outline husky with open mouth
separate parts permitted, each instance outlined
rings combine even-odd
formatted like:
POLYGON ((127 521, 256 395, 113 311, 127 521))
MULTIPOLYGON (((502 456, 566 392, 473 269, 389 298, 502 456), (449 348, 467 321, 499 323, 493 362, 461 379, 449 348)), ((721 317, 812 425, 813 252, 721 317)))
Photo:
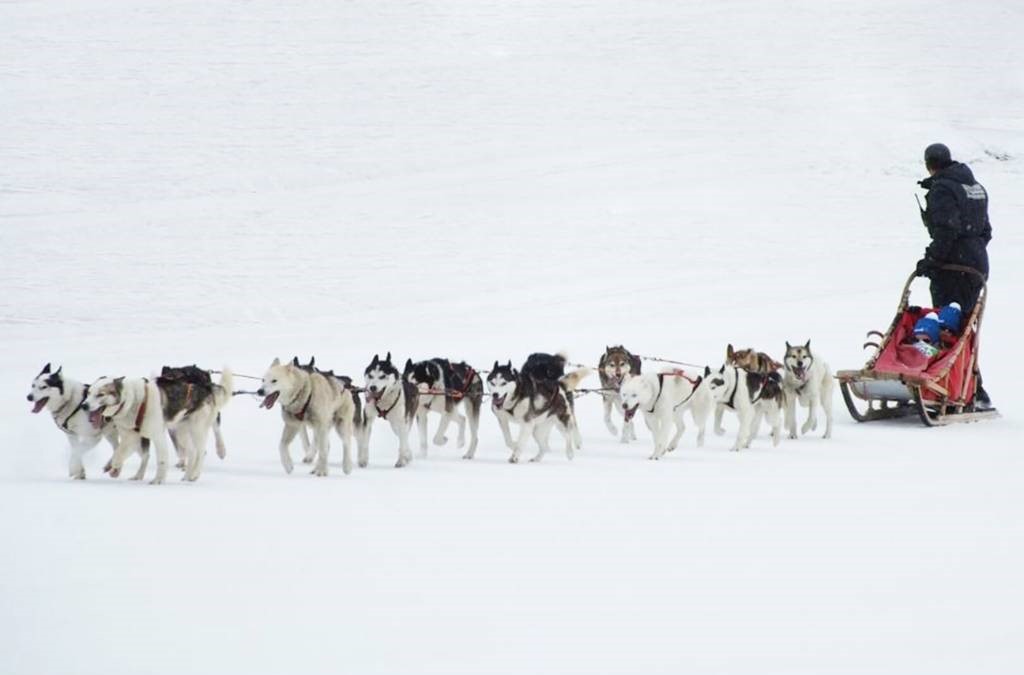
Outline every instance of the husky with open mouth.
POLYGON ((735 442, 731 449, 735 451, 749 447, 762 418, 767 419, 772 430, 771 434, 773 445, 778 445, 781 437, 780 413, 783 395, 781 385, 781 376, 774 372, 766 375, 745 370, 736 366, 724 365, 716 372, 706 368, 704 378, 714 401, 719 407, 735 412, 739 420, 739 431, 735 442))
MULTIPOLYGON (((312 475, 328 476, 329 440, 332 427, 341 439, 343 446, 343 472, 348 475, 352 470, 352 448, 353 436, 358 441, 362 434, 363 420, 360 398, 352 386, 351 378, 316 369, 310 361, 310 366, 300 366, 296 360, 284 365, 276 357, 264 375, 256 394, 264 398, 259 408, 272 409, 279 399, 284 427, 279 445, 280 458, 286 473, 292 473, 294 466, 288 447, 297 435, 305 435, 305 428, 309 427, 313 433, 312 451, 316 457, 312 475)), ((304 462, 314 459, 308 450, 304 462)))
POLYGON ((118 435, 116 426, 104 420, 98 428, 89 421, 89 414, 82 408, 89 391, 89 386, 62 375, 62 366, 51 372, 51 364, 47 363, 33 381, 27 399, 33 405, 32 412, 38 413, 45 409, 49 411, 58 429, 66 435, 70 445, 69 476, 74 479, 84 480, 86 475, 82 460, 84 454, 96 446, 102 439, 106 439, 113 451, 117 449, 118 435))
POLYGON ((359 465, 364 468, 369 462, 369 444, 373 422, 380 417, 388 422, 399 441, 397 468, 406 466, 412 459, 408 438, 411 428, 412 420, 416 416, 418 407, 418 394, 416 385, 402 377, 392 361, 389 351, 383 360, 376 354, 364 372, 366 401, 366 423, 359 451, 359 465))
MULTIPOLYGON (((630 352, 623 346, 618 346, 608 346, 598 362, 598 372, 601 384, 601 394, 604 406, 604 419, 606 426, 612 435, 618 435, 619 431, 612 420, 612 410, 622 410, 622 400, 619 389, 625 380, 630 377, 642 374, 642 363, 640 358, 630 352)), ((625 444, 637 438, 632 417, 624 419, 620 441, 625 444)))
POLYGON ((464 447, 467 422, 470 434, 469 447, 462 458, 471 460, 475 455, 478 443, 478 433, 483 394, 483 382, 479 373, 465 362, 454 363, 441 357, 413 363, 411 359, 407 360, 403 372, 403 378, 417 388, 418 404, 416 416, 421 454, 425 457, 427 453, 428 413, 433 412, 440 414, 441 420, 432 441, 436 445, 444 445, 447 441, 446 432, 452 420, 458 424, 458 448, 464 447), (461 404, 465 415, 458 411, 461 404))
POLYGON ((709 390, 701 377, 693 378, 679 371, 627 376, 621 387, 621 407, 625 420, 630 421, 638 411, 642 412, 646 423, 653 436, 654 446, 650 459, 657 460, 676 448, 685 430, 684 415, 688 409, 698 429, 697 446, 703 445, 707 420, 714 404, 709 390), (675 434, 670 438, 671 429, 674 424, 675 434))
POLYGON ((581 448, 581 439, 574 411, 573 391, 591 370, 582 368, 565 375, 566 356, 538 353, 530 355, 520 370, 513 369, 510 361, 505 365, 494 363, 487 380, 492 400, 491 407, 499 421, 506 445, 513 451, 508 462, 517 464, 528 439, 532 436, 540 449, 530 461, 540 461, 549 450, 548 437, 552 426, 558 426, 565 439, 566 456, 572 460, 575 449, 581 448), (511 422, 520 425, 518 438, 513 440, 510 427, 511 422))
POLYGON ((816 407, 820 404, 824 412, 826 424, 823 438, 827 439, 831 437, 832 429, 832 403, 834 383, 831 370, 826 362, 812 354, 809 340, 803 345, 790 345, 787 341, 784 362, 783 386, 785 393, 785 425, 790 439, 796 439, 796 402, 808 408, 808 416, 801 428, 801 435, 817 429, 816 407))

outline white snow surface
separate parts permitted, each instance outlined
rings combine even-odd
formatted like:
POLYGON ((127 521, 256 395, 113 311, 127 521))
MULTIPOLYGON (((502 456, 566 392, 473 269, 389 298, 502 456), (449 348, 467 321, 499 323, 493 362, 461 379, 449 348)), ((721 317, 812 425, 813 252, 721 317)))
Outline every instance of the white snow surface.
POLYGON ((1018 673, 1024 671, 1022 500, 1020 316, 1024 158, 1024 6, 1007 2, 369 2, 91 2, 0 4, 0 388, 5 461, 0 462, 0 673, 14 673, 1018 673), (449 444, 397 471, 394 437, 377 427, 369 467, 344 477, 335 438, 329 478, 284 473, 276 456, 281 417, 240 395, 223 414, 228 458, 210 458, 200 483, 152 486, 104 477, 105 446, 87 456, 88 481, 68 481, 65 442, 46 414, 30 416, 24 396, 46 361, 87 382, 101 375, 149 375, 165 364, 194 363, 259 376, 273 358, 316 355, 318 364, 358 376, 375 352, 419 359, 442 355, 478 365, 564 348, 573 360, 594 363, 606 344, 622 343, 639 353, 719 365, 727 342, 781 353, 784 341, 806 341, 835 368, 860 367, 864 331, 888 325, 904 280, 927 242, 914 205, 924 146, 947 142, 991 193, 992 277, 982 356, 986 382, 1003 419, 930 431, 915 421, 856 425, 836 394, 834 439, 807 436, 773 448, 763 433, 748 451, 728 453, 736 425, 697 450, 692 428, 664 461, 649 462, 650 438, 622 447, 604 428, 594 396, 578 402, 585 447, 571 463, 557 450, 540 464, 509 466, 494 417, 485 409, 476 461, 449 444))

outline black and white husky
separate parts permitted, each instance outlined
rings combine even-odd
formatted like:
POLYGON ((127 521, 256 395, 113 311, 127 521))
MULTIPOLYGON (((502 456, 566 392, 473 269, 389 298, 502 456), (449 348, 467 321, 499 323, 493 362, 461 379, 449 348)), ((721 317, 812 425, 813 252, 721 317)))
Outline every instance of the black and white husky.
POLYGON ((308 366, 299 366, 297 360, 284 365, 276 357, 264 375, 257 395, 264 397, 260 407, 271 409, 280 398, 284 427, 279 444, 280 459, 287 474, 295 468, 288 448, 296 436, 301 435, 306 453, 303 461, 307 463, 316 462, 311 473, 323 477, 328 475, 329 439, 332 427, 343 441, 343 472, 348 475, 352 469, 351 447, 354 435, 357 440, 362 436, 363 419, 360 398, 352 388, 350 378, 315 369, 312 360, 308 366), (306 436, 306 426, 313 430, 313 442, 311 447, 306 436))
POLYGON ((832 401, 834 384, 831 371, 827 363, 812 354, 809 339, 805 345, 790 345, 787 341, 784 362, 783 388, 785 393, 785 425, 790 439, 796 439, 796 402, 809 409, 807 419, 800 429, 803 435, 817 428, 816 406, 820 404, 825 414, 826 424, 823 438, 827 439, 831 437, 832 429, 832 401))
POLYGON ((417 387, 402 376, 392 362, 390 351, 382 361, 377 353, 365 370, 366 418, 365 429, 362 435, 359 453, 359 467, 367 466, 369 459, 369 445, 373 422, 379 417, 389 423, 399 442, 397 468, 406 466, 412 459, 408 438, 412 421, 417 412, 418 400, 417 387))
POLYGON ((82 459, 83 454, 94 448, 104 437, 115 451, 117 447, 118 435, 116 427, 106 420, 97 428, 90 422, 88 413, 82 408, 90 386, 64 376, 61 367, 51 373, 51 364, 47 363, 33 381, 27 400, 33 404, 32 413, 40 413, 44 408, 50 412, 56 425, 66 436, 70 444, 69 477, 83 481, 86 477, 82 459))
POLYGON ((517 464, 528 439, 532 436, 540 449, 530 461, 540 461, 549 450, 548 437, 552 426, 558 426, 565 439, 566 456, 573 459, 575 449, 581 448, 581 439, 574 412, 573 391, 591 370, 584 368, 565 374, 565 355, 532 354, 518 371, 513 368, 510 361, 505 365, 494 364, 487 379, 492 399, 492 409, 498 419, 506 444, 512 451, 509 462, 517 464), (513 440, 509 425, 514 422, 520 426, 518 438, 513 440))
POLYGON ((464 362, 454 363, 441 357, 415 363, 407 359, 403 372, 404 379, 416 387, 418 394, 418 404, 416 416, 421 454, 425 457, 427 453, 428 413, 433 412, 440 414, 441 420, 432 441, 436 445, 444 445, 447 441, 446 433, 450 422, 455 421, 458 425, 458 448, 465 447, 465 434, 468 420, 470 436, 469 447, 464 455, 464 459, 473 459, 478 443, 478 433, 483 394, 483 380, 473 368, 464 362), (457 411, 461 403, 466 415, 457 411))
POLYGON ((693 379, 680 372, 627 376, 620 389, 622 410, 626 421, 630 422, 638 411, 642 412, 646 423, 653 436, 654 449, 649 459, 660 460, 666 453, 675 450, 685 430, 684 413, 689 409, 698 429, 697 446, 703 445, 708 417, 714 404, 712 397, 702 378, 693 379), (670 439, 670 433, 674 424, 676 432, 670 439))
POLYGON ((736 366, 724 365, 717 371, 705 370, 705 380, 713 398, 717 405, 736 413, 739 420, 739 431, 735 442, 731 450, 735 451, 749 447, 763 417, 767 419, 772 430, 773 445, 778 445, 781 437, 780 415, 782 399, 781 378, 777 373, 765 374, 750 372, 736 366))
MULTIPOLYGON (((642 374, 642 363, 640 358, 621 346, 608 346, 598 362, 598 372, 602 389, 601 394, 604 406, 604 420, 607 428, 613 436, 618 435, 619 431, 612 420, 612 410, 622 410, 622 399, 619 392, 620 387, 626 378, 642 374)), ((636 435, 632 417, 624 418, 620 442, 625 443, 636 439, 636 435)))

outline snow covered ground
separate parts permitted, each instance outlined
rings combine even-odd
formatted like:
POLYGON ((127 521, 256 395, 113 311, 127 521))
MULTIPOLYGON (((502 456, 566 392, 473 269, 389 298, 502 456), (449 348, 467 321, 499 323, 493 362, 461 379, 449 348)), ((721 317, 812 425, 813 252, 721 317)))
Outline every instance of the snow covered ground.
POLYGON ((0 399, 5 458, 0 465, 0 672, 7 673, 541 673, 1019 673, 1024 666, 1020 572, 1024 559, 1018 328, 1023 275, 1024 61, 1018 39, 1024 8, 1006 2, 345 2, 82 2, 0 4, 0 399), (860 366, 862 334, 889 322, 903 282, 927 241, 913 201, 924 146, 939 139, 970 164, 992 195, 992 294, 984 332, 985 382, 1005 417, 982 424, 929 431, 912 422, 856 426, 836 399, 836 435, 729 453, 731 434, 696 450, 692 431, 664 462, 648 462, 649 436, 622 447, 603 428, 597 399, 579 402, 585 448, 572 463, 556 452, 539 465, 509 466, 494 417, 485 411, 481 449, 472 463, 448 446, 395 471, 395 442, 383 427, 374 435, 370 468, 343 477, 337 441, 329 479, 283 473, 276 455, 280 417, 239 396, 223 415, 229 457, 210 460, 200 483, 153 487, 102 477, 106 449, 93 451, 85 483, 67 481, 64 442, 46 415, 30 416, 24 399, 32 377, 47 360, 88 381, 102 374, 148 375, 164 364, 198 363, 258 375, 273 358, 316 355, 318 364, 357 375, 376 351, 420 359, 443 354, 479 365, 564 348, 574 360, 593 362, 609 342, 652 354, 718 365, 727 342, 781 352, 784 341, 807 340, 838 369, 860 366))

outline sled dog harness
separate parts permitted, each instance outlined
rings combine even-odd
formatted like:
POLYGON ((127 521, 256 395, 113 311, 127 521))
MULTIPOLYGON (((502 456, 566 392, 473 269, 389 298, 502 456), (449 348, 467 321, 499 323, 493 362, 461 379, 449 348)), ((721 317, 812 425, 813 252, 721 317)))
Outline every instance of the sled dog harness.
POLYGON ((738 390, 739 378, 739 369, 735 367, 734 368, 735 379, 733 392, 731 394, 728 401, 723 404, 727 407, 731 409, 735 409, 735 397, 738 390))
POLYGON ((681 402, 675 406, 674 405, 673 411, 684 405, 694 396, 698 387, 702 381, 703 377, 698 377, 695 381, 684 375, 681 376, 688 380, 693 386, 693 387, 689 395, 681 402))
POLYGON ((310 381, 310 393, 305 403, 299 412, 295 413, 291 413, 300 421, 304 421, 305 416, 312 399, 313 393, 312 383, 310 381))
POLYGON ((70 431, 68 425, 77 412, 82 409, 89 392, 89 385, 84 385, 82 398, 76 407, 74 407, 70 413, 59 426, 65 431, 70 431))
POLYGON ((658 374, 658 378, 659 386, 658 393, 653 402, 652 401, 652 406, 648 413, 653 414, 657 404, 661 396, 663 391, 664 380, 665 374, 658 374))
POLYGON ((386 419, 392 410, 394 410, 402 396, 402 389, 399 389, 399 392, 394 402, 386 411, 381 411, 378 400, 374 400, 374 406, 377 411, 379 416, 386 419))

